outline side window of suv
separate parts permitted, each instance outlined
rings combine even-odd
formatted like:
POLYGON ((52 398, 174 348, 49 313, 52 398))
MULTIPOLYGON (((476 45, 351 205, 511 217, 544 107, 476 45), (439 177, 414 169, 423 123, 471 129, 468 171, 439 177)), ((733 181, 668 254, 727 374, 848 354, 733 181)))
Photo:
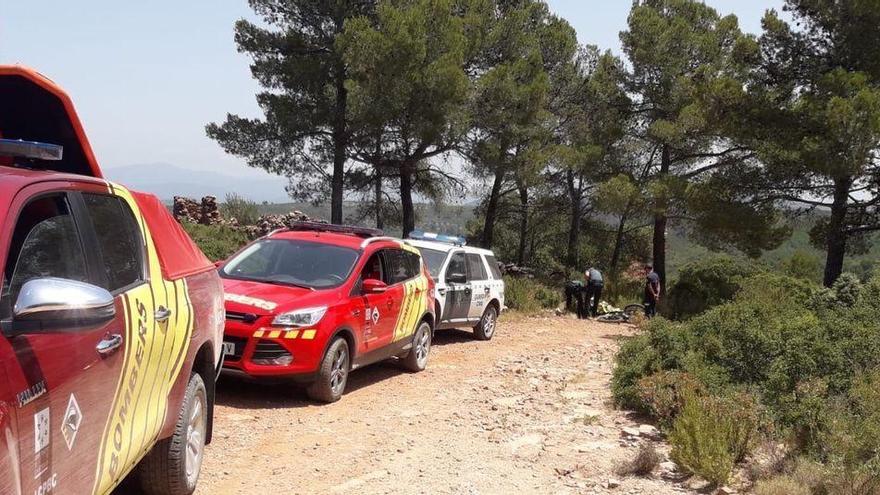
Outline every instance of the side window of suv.
POLYGON ((451 278, 457 275, 467 277, 467 267, 465 255, 461 252, 453 254, 446 271, 446 281, 449 282, 451 278))
POLYGON ((23 285, 29 280, 46 277, 55 277, 84 282, 90 282, 83 248, 77 228, 72 215, 68 198, 64 193, 39 198, 28 203, 21 212, 14 231, 2 282, 3 287, 0 296, 0 318, 6 319, 12 317, 12 309, 23 285))
POLYGON ((474 281, 480 281, 487 280, 487 276, 484 264, 483 265, 482 257, 478 254, 472 254, 470 253, 466 255, 469 275, 469 280, 474 281))
POLYGON ((102 255, 105 280, 104 288, 112 292, 131 287, 144 281, 144 251, 141 233, 131 209, 119 198, 114 196, 93 194, 83 194, 83 199, 94 228, 99 249, 102 255))
POLYGON ((493 256, 486 256, 486 260, 488 264, 494 280, 502 280, 503 276, 496 258, 493 256))

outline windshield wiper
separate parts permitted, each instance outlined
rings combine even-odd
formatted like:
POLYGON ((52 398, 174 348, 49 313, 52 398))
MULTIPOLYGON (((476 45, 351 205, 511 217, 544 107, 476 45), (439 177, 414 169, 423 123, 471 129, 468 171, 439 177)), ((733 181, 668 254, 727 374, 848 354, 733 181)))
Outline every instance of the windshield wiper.
POLYGON ((262 280, 257 280, 259 281, 269 283, 275 285, 290 286, 309 290, 314 292, 315 288, 313 287, 296 283, 270 279, 266 279, 262 280))

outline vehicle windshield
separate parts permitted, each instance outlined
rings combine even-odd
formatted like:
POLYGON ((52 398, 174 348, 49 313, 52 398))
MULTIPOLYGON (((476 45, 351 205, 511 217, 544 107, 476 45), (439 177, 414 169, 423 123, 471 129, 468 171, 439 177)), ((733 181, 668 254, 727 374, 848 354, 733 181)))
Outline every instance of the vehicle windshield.
POLYGON ((431 275, 435 279, 437 279, 443 264, 447 256, 447 252, 426 248, 419 248, 423 259, 431 275))
POLYGON ((297 240, 277 239, 266 239, 253 244, 237 255, 224 265, 220 272, 222 277, 227 278, 303 287, 313 289, 323 289, 335 287, 343 283, 349 276, 359 255, 358 251, 348 248, 320 243, 297 240))

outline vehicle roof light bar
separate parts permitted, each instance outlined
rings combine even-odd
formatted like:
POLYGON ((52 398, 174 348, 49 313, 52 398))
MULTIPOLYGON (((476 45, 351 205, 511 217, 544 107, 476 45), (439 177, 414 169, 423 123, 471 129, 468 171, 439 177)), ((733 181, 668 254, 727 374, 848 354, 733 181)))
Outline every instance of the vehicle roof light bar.
POLYGON ((63 156, 63 146, 54 144, 21 140, 7 139, 0 139, 0 156, 15 157, 53 161, 60 161, 63 156))
POLYGON ((328 224, 315 222, 292 222, 287 230, 294 231, 311 231, 348 234, 366 238, 370 238, 384 236, 384 232, 380 230, 371 228, 352 226, 328 224))
POLYGON ((409 238, 415 240, 431 241, 455 245, 461 247, 465 246, 467 242, 465 238, 461 236, 452 236, 416 230, 410 233, 409 238))

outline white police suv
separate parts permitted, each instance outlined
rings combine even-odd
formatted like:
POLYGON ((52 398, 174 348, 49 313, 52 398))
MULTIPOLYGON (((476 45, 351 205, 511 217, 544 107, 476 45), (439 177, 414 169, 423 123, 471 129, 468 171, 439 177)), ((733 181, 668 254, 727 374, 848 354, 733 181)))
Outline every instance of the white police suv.
POLYGON ((494 335, 498 317, 505 308, 504 290, 505 286, 499 266, 492 251, 467 246, 464 238, 414 231, 406 242, 420 250, 422 257, 435 281, 436 301, 437 329, 473 327, 475 336, 478 340, 490 340, 494 335))

